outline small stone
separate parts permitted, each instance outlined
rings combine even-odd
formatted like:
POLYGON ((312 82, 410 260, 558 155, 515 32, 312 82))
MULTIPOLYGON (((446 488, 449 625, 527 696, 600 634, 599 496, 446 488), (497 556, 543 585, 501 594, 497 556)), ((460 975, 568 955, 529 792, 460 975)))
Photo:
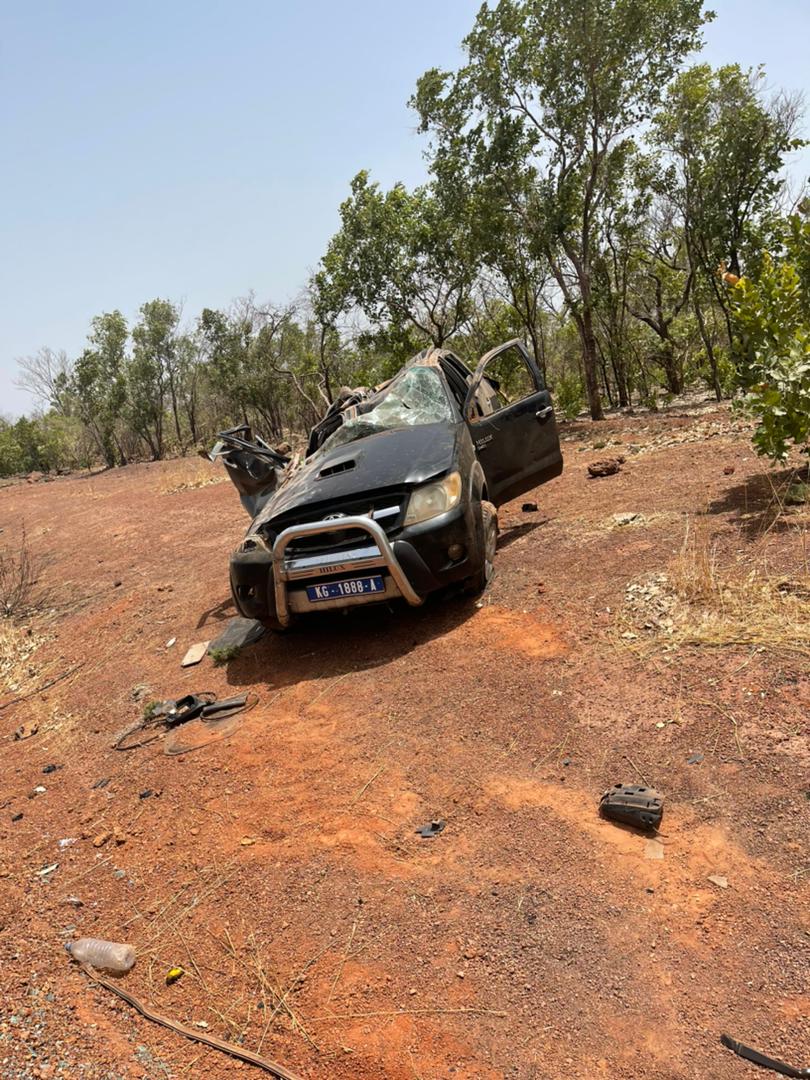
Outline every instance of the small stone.
POLYGON ((722 889, 728 889, 728 880, 725 876, 717 874, 708 875, 707 880, 722 889))
POLYGON ((99 833, 92 841, 94 847, 99 848, 103 846, 108 842, 112 835, 110 831, 99 833))
POLYGON ((257 838, 253 837, 243 837, 240 842, 240 845, 245 847, 254 845, 257 841, 257 838))

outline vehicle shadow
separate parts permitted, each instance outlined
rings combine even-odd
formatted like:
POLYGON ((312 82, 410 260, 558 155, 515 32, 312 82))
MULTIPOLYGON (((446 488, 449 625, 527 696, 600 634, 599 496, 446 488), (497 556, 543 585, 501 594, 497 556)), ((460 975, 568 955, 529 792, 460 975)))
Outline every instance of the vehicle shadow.
POLYGON ((224 600, 203 612, 200 617, 196 625, 196 629, 200 629, 206 625, 210 620, 220 622, 228 620, 236 614, 235 604, 232 597, 228 596, 224 600))
POLYGON ((799 481, 807 481, 807 470, 789 468, 756 474, 743 482, 729 487, 721 496, 710 503, 707 510, 707 515, 728 515, 746 539, 757 540, 767 532, 784 532, 794 528, 792 517, 793 506, 786 505, 785 499, 791 486, 799 481))
POLYGON ((227 665, 227 682, 238 688, 265 686, 273 692, 304 681, 327 680, 354 672, 368 670, 385 664, 436 638, 443 636, 470 618, 477 611, 475 599, 446 592, 430 596, 423 607, 411 608, 403 604, 364 606, 304 617, 285 634, 269 631, 256 643, 247 647, 227 665))
POLYGON ((547 523, 549 519, 545 518, 537 521, 525 522, 517 525, 500 533, 498 539, 497 550, 501 550, 505 549, 518 540, 528 535, 538 528, 547 523))

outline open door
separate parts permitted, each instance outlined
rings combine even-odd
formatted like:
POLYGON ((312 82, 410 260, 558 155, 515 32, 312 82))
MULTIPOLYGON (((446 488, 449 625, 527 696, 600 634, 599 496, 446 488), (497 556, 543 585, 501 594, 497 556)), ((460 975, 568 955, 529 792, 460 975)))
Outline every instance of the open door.
POLYGON ((464 413, 480 462, 486 476, 489 499, 497 506, 560 474, 563 467, 558 431, 550 396, 534 361, 523 343, 514 338, 484 355, 477 365, 465 400, 464 413))

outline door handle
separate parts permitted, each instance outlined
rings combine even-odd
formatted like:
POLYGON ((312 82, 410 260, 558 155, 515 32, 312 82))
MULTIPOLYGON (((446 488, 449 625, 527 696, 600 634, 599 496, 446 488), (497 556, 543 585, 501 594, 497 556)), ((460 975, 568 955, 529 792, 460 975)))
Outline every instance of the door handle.
POLYGON ((537 411, 535 415, 538 422, 543 423, 549 419, 553 414, 553 407, 549 405, 537 411))

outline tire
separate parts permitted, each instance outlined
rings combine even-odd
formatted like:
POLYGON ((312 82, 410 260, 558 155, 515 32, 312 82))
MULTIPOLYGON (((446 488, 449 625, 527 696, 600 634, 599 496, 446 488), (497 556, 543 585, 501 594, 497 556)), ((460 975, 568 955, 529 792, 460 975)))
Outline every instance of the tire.
POLYGON ((494 569, 494 559, 497 545, 498 529, 497 509, 490 502, 482 500, 480 504, 481 528, 481 567, 464 582, 464 591, 469 595, 476 596, 482 594, 492 579, 494 569))

